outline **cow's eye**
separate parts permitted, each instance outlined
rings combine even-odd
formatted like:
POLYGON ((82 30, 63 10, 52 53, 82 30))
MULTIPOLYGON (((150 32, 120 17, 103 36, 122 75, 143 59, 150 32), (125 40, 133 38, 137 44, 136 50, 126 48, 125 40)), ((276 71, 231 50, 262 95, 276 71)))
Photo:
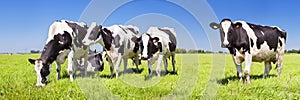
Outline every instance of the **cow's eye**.
POLYGON ((231 34, 232 32, 232 30, 229 30, 228 33, 231 34))

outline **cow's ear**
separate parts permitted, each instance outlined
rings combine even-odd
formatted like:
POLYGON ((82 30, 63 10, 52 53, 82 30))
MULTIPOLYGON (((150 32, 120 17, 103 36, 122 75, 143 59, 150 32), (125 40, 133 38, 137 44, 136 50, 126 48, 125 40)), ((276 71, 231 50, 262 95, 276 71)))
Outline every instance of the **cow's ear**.
POLYGON ((242 27, 242 23, 238 22, 234 24, 234 28, 238 29, 238 28, 242 27))
POLYGON ((29 57, 28 61, 32 64, 35 64, 35 61, 37 60, 31 59, 29 57))
POLYGON ((72 22, 65 21, 68 25, 69 26, 72 28, 76 28, 77 26, 77 24, 75 23, 70 23, 72 22))
POLYGON ((158 37, 154 37, 153 39, 152 37, 152 41, 155 43, 159 41, 159 38, 158 37))
POLYGON ((99 25, 99 32, 102 31, 102 25, 99 25))
MULTIPOLYGON (((142 36, 140 36, 140 37, 135 39, 134 41, 137 43, 141 41, 142 36)), ((134 39, 133 37, 132 39, 134 39)))
POLYGON ((219 24, 218 24, 214 22, 212 22, 211 24, 210 22, 210 27, 215 30, 218 29, 219 29, 219 24))

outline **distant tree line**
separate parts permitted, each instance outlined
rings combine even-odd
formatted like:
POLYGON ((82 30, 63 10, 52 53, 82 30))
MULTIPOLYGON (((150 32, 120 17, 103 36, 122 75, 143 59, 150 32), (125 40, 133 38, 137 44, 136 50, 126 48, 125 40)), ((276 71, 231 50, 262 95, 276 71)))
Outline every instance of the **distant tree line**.
MULTIPOLYGON (((215 53, 211 51, 198 49, 199 50, 192 49, 188 50, 181 48, 177 48, 175 51, 175 53, 186 54, 187 53, 191 54, 202 53, 215 53)), ((219 53, 224 53, 226 52, 220 51, 216 52, 219 53)))
POLYGON ((40 50, 30 50, 30 53, 41 53, 40 50))
POLYGON ((300 54, 300 48, 299 50, 293 49, 291 50, 285 50, 285 53, 295 53, 300 54))

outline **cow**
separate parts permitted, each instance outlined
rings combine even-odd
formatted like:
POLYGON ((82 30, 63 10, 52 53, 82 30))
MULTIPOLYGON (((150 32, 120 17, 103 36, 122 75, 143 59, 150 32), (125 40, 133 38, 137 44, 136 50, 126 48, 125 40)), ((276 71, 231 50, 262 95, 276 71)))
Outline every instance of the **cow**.
POLYGON ((45 86, 46 81, 50 73, 51 64, 55 61, 56 61, 58 65, 56 69, 58 73, 58 78, 60 78, 59 71, 60 73, 60 66, 59 64, 63 63, 67 57, 65 56, 68 56, 68 67, 67 69, 70 75, 70 81, 72 82, 76 72, 76 70, 78 66, 77 60, 82 59, 84 60, 84 66, 88 65, 87 64, 87 58, 89 47, 85 45, 83 45, 81 41, 87 32, 88 26, 84 23, 80 23, 71 21, 63 20, 58 20, 51 24, 50 28, 49 26, 48 38, 45 45, 41 55, 38 59, 28 59, 30 63, 34 64, 36 66, 34 66, 37 76, 37 81, 36 86, 45 86))
POLYGON ((221 38, 221 48, 227 48, 232 56, 237 70, 237 75, 240 81, 242 81, 242 62, 245 61, 245 65, 244 74, 246 78, 246 82, 250 85, 250 69, 252 62, 264 62, 265 66, 265 69, 263 77, 264 79, 268 75, 272 67, 271 63, 276 63, 276 67, 278 70, 278 76, 280 76, 282 66, 282 62, 285 49, 287 32, 283 30, 278 27, 274 26, 268 26, 258 25, 250 23, 243 21, 237 21, 233 22, 229 19, 224 19, 218 24, 215 22, 210 23, 210 27, 213 29, 219 29, 221 38))
POLYGON ((83 44, 87 45, 91 45, 97 43, 99 43, 104 49, 108 57, 108 61, 110 65, 111 77, 112 79, 114 70, 115 72, 116 77, 118 77, 119 67, 122 60, 124 61, 124 73, 126 72, 128 60, 130 58, 134 58, 134 59, 136 63, 136 71, 139 72, 138 63, 138 56, 139 48, 137 43, 135 42, 139 36, 139 30, 136 26, 128 25, 125 26, 121 25, 114 25, 107 27, 102 27, 102 26, 95 23, 92 23, 88 31, 88 33, 83 40, 83 44))
MULTIPOLYGON (((48 76, 50 74, 50 72, 51 64, 44 63, 43 65, 43 58, 45 63, 47 60, 48 59, 44 56, 41 56, 40 58, 36 60, 34 59, 28 59, 28 60, 30 63, 35 65, 35 71, 37 75, 37 81, 36 86, 45 86, 45 83, 48 78, 48 76), (48 74, 47 76, 44 74, 48 74), (43 75, 45 76, 42 76, 43 75)), ((61 63, 62 65, 65 61, 69 52, 71 51, 67 49, 60 51, 55 60, 56 64, 57 78, 58 79, 62 78, 61 77, 60 73, 61 69, 61 63)), ((50 59, 54 59, 52 58, 47 58, 50 59)), ((48 62, 50 63, 49 59, 48 62)))
POLYGON ((87 71, 103 71, 104 69, 104 63, 102 58, 102 54, 101 53, 97 53, 96 50, 93 52, 89 52, 88 59, 87 71))
POLYGON ((147 60, 148 66, 149 76, 153 75, 152 74, 152 65, 156 62, 154 61, 158 61, 156 71, 157 75, 160 76, 160 71, 161 71, 160 67, 162 60, 164 63, 164 65, 166 73, 169 73, 167 69, 168 65, 168 60, 171 56, 172 68, 173 66, 173 72, 169 72, 172 74, 177 74, 176 70, 175 69, 175 51, 177 42, 176 39, 176 33, 174 29, 172 28, 165 27, 161 28, 155 27, 150 27, 147 32, 140 37, 138 39, 139 42, 138 42, 141 49, 141 60, 147 60))

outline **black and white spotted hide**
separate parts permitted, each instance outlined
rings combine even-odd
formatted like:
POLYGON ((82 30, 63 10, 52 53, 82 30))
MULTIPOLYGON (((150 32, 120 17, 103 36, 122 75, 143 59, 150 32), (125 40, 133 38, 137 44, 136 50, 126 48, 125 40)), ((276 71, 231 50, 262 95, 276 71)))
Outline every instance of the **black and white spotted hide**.
POLYGON ((171 74, 175 74, 177 73, 175 69, 175 51, 177 42, 176 39, 176 33, 174 29, 165 27, 163 28, 154 27, 150 27, 147 32, 148 33, 144 34, 138 39, 140 42, 139 44, 141 49, 141 59, 143 60, 147 60, 148 65, 149 75, 150 77, 152 74, 152 66, 157 60, 158 62, 156 70, 157 75, 160 76, 160 67, 163 60, 166 72, 167 74, 168 72, 167 68, 168 66, 168 58, 172 57, 171 58, 171 60, 173 68, 173 72, 171 72, 171 74))
POLYGON ((221 47, 228 48, 233 57, 237 70, 237 75, 242 82, 242 67, 241 65, 244 60, 245 62, 245 66, 244 75, 245 73, 247 83, 250 83, 250 69, 252 61, 257 62, 265 62, 265 67, 264 78, 268 75, 271 68, 271 62, 275 63, 278 70, 278 76, 280 76, 282 66, 282 62, 286 43, 286 32, 278 27, 274 26, 265 26, 252 24, 244 21, 237 21, 233 22, 229 19, 224 19, 218 24, 214 22, 210 24, 211 28, 215 29, 219 29, 221 38, 221 47))
MULTIPOLYGON (((126 72, 128 60, 130 58, 134 58, 136 62, 139 62, 138 61, 138 51, 139 53, 138 45, 137 47, 135 41, 139 36, 139 31, 137 27, 129 25, 125 26, 119 25, 115 25, 108 27, 103 27, 94 23, 89 29, 90 33, 89 31, 88 33, 83 40, 84 45, 89 45, 93 44, 98 43, 104 48, 106 53, 108 57, 108 61, 110 65, 111 72, 111 76, 113 76, 113 74, 114 70, 117 78, 118 76, 119 71, 119 67, 123 59, 124 63, 124 72, 126 72)), ((139 72, 138 66, 138 63, 137 63, 136 64, 136 68, 139 72)))

